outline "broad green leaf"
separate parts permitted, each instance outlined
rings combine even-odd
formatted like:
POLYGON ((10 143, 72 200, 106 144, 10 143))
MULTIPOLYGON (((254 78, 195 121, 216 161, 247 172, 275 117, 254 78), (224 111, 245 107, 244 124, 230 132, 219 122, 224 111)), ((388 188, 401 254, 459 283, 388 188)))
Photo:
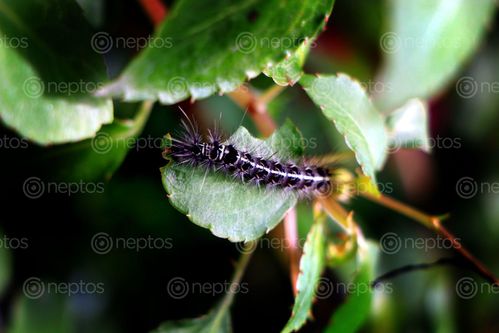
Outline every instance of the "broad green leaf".
POLYGON ((106 79, 105 65, 101 56, 93 51, 90 45, 92 33, 77 4, 72 1, 48 0, 0 0, 0 35, 6 42, 0 43, 0 72, 2 76, 0 83, 0 117, 5 124, 31 140, 43 145, 76 141, 94 136, 101 126, 113 120, 113 108, 111 99, 99 99, 92 96, 106 79))
POLYGON ((375 107, 360 84, 343 73, 336 76, 332 75, 315 77, 310 75, 303 76, 300 83, 316 105, 320 107, 325 116, 332 122, 343 136, 348 147, 354 151, 357 160, 365 174, 375 182, 375 171, 381 168, 386 158, 388 140, 383 117, 375 107))
POLYGON ((152 43, 127 68, 119 79, 101 90, 99 94, 106 95, 120 96, 127 100, 159 100, 165 104, 172 104, 190 97, 197 99, 207 97, 217 92, 223 93, 235 90, 247 79, 253 78, 279 63, 286 57, 290 57, 302 44, 311 42, 322 29, 331 12, 334 0, 243 0, 235 1, 223 0, 212 2, 189 0, 179 0, 169 16, 156 33, 152 43), (165 47, 158 47, 162 40, 165 47), (201 17, 191 13, 202 13, 201 17))
POLYGON ((419 148, 424 151, 429 153, 431 149, 429 141, 429 134, 428 111, 427 104, 418 99, 413 99, 408 101, 405 105, 391 113, 387 119, 387 125, 389 132, 391 149, 408 148, 419 148))
MULTIPOLYGON (((208 229, 215 235, 236 242, 255 240, 274 228, 280 221, 286 212, 296 204, 297 198, 293 192, 274 189, 272 190, 242 183, 218 172, 206 172, 199 168, 194 168, 170 163, 161 170, 163 183, 172 205, 185 214, 196 224, 208 229)), ((256 155, 285 159, 299 156, 303 154, 303 140, 297 129, 288 121, 283 127, 268 139, 264 141, 252 137, 245 128, 241 128, 227 140, 240 150, 249 151, 256 155)))
POLYGON ((436 94, 447 85, 478 46, 486 28, 491 20, 495 5, 493 0, 477 0, 473 1, 465 0, 391 0, 389 8, 389 30, 380 38, 380 45, 384 53, 386 63, 380 77, 387 87, 379 102, 388 111, 401 106, 409 99, 414 98, 426 99, 436 94))
POLYGON ((325 267, 325 238, 324 222, 325 216, 316 221, 309 232, 304 247, 304 252, 300 261, 300 273, 297 282, 297 293, 294 304, 291 317, 281 333, 289 333, 297 330, 304 325, 311 312, 311 308, 315 293, 320 281, 320 277, 325 267))
POLYGON ((31 299, 25 296, 19 299, 15 305, 12 320, 6 332, 9 333, 67 333, 76 332, 69 307, 67 303, 67 299, 63 296, 50 294, 44 294, 41 298, 35 299, 31 299))
POLYGON ((231 333, 232 329, 230 313, 227 309, 221 306, 218 306, 206 315, 199 318, 181 320, 179 321, 171 321, 163 323, 160 327, 152 332, 150 333, 231 333))
POLYGON ((370 242, 364 243, 359 240, 359 244, 357 256, 357 263, 358 269, 355 276, 351 282, 347 284, 351 293, 347 297, 346 301, 334 312, 329 325, 325 331, 327 333, 334 333, 339 332, 343 333, 356 332, 360 329, 365 321, 368 317, 372 307, 372 302, 375 290, 370 286, 375 277, 375 270, 378 253, 378 246, 370 242))

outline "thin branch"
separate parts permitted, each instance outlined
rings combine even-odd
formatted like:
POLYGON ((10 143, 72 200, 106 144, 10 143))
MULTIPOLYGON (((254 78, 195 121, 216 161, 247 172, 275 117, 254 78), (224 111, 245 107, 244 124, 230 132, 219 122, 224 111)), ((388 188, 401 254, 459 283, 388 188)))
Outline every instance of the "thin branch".
POLYGON ((263 92, 259 98, 262 103, 268 104, 282 92, 283 92, 286 87, 287 86, 274 85, 273 86, 264 92, 263 92))
POLYGON ((412 264, 403 266, 396 269, 392 270, 377 277, 371 284, 374 288, 375 287, 385 281, 399 276, 405 274, 415 271, 420 270, 424 270, 443 265, 450 265, 458 267, 462 267, 463 266, 461 262, 456 260, 456 258, 441 258, 437 260, 429 263, 412 264))
POLYGON ((392 198, 382 195, 377 197, 367 193, 361 193, 361 196, 391 209, 416 221, 447 239, 452 243, 454 249, 468 261, 473 269, 475 271, 485 279, 493 284, 499 285, 499 279, 482 263, 467 250, 454 235, 450 232, 441 224, 442 220, 442 217, 428 215, 392 198))
POLYGON ((268 113, 267 107, 267 103, 263 101, 250 89, 238 89, 228 94, 231 99, 243 109, 247 109, 248 113, 262 135, 266 137, 270 136, 276 129, 276 125, 273 120, 268 113))
POLYGON ((350 233, 351 231, 349 227, 348 218, 348 212, 335 200, 333 196, 326 197, 317 197, 316 201, 320 204, 326 213, 340 226, 347 232, 350 233))
MULTIPOLYGON (((243 276, 249 263, 253 253, 256 248, 256 241, 252 241, 245 244, 241 255, 236 266, 231 282, 232 286, 236 285, 240 285, 243 276)), ((214 320, 215 323, 220 322, 225 314, 229 309, 232 304, 237 290, 241 288, 232 288, 232 287, 228 289, 221 303, 215 319, 214 320)))

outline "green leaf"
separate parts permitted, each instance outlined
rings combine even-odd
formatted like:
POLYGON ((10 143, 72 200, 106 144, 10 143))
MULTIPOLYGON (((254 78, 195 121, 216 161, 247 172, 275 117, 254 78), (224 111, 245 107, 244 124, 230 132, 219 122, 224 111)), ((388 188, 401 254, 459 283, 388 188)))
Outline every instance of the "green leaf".
POLYGON ((109 179, 122 163, 130 149, 134 147, 138 137, 142 131, 151 111, 153 104, 145 101, 133 119, 121 120, 115 120, 112 124, 103 126, 98 132, 94 138, 71 144, 55 147, 52 149, 43 149, 43 153, 40 159, 41 165, 50 165, 49 174, 59 180, 72 181, 96 181, 104 179, 109 179))
POLYGON ((299 82, 316 105, 320 107, 325 116, 332 122, 343 136, 348 147, 354 151, 357 160, 365 174, 375 182, 375 171, 381 169, 386 157, 388 140, 383 117, 375 107, 360 84, 344 74, 321 76, 316 77, 309 75, 304 76, 299 82))
MULTIPOLYGON (((172 104, 190 97, 194 99, 205 98, 217 92, 223 93, 235 90, 247 79, 251 79, 282 61, 286 56, 290 57, 303 43, 311 43, 321 30, 331 12, 334 0, 243 0, 235 1, 223 0, 212 2, 189 0, 180 0, 155 35, 151 44, 127 67, 120 79, 100 90, 102 95, 120 96, 127 100, 159 100, 165 104, 172 104), (159 45, 159 41, 168 42, 166 47, 156 47, 154 41, 159 45), (202 13, 201 17, 191 13, 202 13)), ((277 81, 284 83, 279 77, 277 81)))
MULTIPOLYGON (((11 262, 12 260, 10 252, 6 246, 1 246, 0 249, 0 299, 3 295, 3 294, 11 279, 12 270, 11 267, 11 262)), ((5 236, 0 232, 0 236, 5 240, 5 236)))
POLYGON ((365 321, 368 317, 372 306, 373 294, 375 292, 371 287, 371 283, 375 278, 375 268, 378 255, 378 246, 370 242, 363 244, 359 242, 357 260, 358 270, 351 283, 350 281, 348 290, 353 290, 345 301, 333 315, 329 325, 325 331, 327 333, 335 333, 339 332, 343 333, 356 332, 360 329, 365 321))
POLYGON ((92 50, 90 44, 92 33, 77 4, 71 1, 48 0, 44 1, 22 0, 0 0, 0 35, 6 42, 0 43, 0 72, 2 76, 0 83, 0 117, 4 123, 26 137, 42 145, 76 141, 94 136, 102 125, 113 120, 113 108, 111 99, 99 99, 92 96, 107 78, 103 58, 92 50))
POLYGON ((13 318, 6 333, 68 333, 75 332, 75 329, 71 313, 65 297, 56 295, 45 295, 38 299, 30 299, 26 297, 20 298, 15 305, 14 309, 13 318))
POLYGON ((293 308, 291 317, 281 333, 287 333, 295 331, 304 325, 307 319, 310 315, 312 304, 316 290, 319 284, 321 274, 325 267, 325 237, 324 222, 325 216, 323 218, 316 220, 307 237, 304 247, 304 252, 300 261, 300 273, 297 282, 297 294, 293 308))
MULTIPOLYGON (((272 190, 242 183, 229 177, 216 172, 206 172, 199 168, 194 168, 170 163, 161 170, 163 184, 169 196, 171 204, 190 218, 195 224, 208 229, 215 235, 235 242, 255 240, 274 228, 281 220, 287 211, 295 205, 297 201, 296 195, 290 191, 272 190)), ((250 151, 259 156, 273 156, 277 159, 295 158, 303 154, 303 140, 297 129, 288 121, 283 127, 268 139, 264 141, 252 137, 245 128, 240 127, 237 132, 228 139, 228 143, 232 144, 240 150, 250 151)))
POLYGON ((387 126, 389 130, 390 142, 391 149, 408 148, 419 148, 424 151, 429 153, 431 149, 429 141, 429 136, 428 111, 427 104, 418 99, 410 99, 405 105, 391 113, 387 119, 387 126))
POLYGON ((461 67, 478 46, 486 28, 490 22, 494 11, 494 0, 416 0, 412 1, 402 0, 390 0, 389 30, 381 37, 380 42, 381 47, 384 52, 386 65, 379 78, 389 88, 381 98, 380 103, 384 109, 389 110, 399 107, 409 99, 414 98, 426 99, 435 95, 449 83, 457 73, 461 67))
POLYGON ((302 44, 297 51, 287 58, 279 63, 275 66, 268 68, 264 69, 264 74, 270 77, 272 77, 275 83, 282 86, 293 85, 302 77, 303 73, 303 66, 306 58, 310 49, 309 45, 302 44))
POLYGON ((206 315, 199 318, 181 320, 179 321, 171 321, 163 323, 160 327, 152 332, 150 333, 231 333, 232 331, 230 312, 224 307, 218 306, 206 315))

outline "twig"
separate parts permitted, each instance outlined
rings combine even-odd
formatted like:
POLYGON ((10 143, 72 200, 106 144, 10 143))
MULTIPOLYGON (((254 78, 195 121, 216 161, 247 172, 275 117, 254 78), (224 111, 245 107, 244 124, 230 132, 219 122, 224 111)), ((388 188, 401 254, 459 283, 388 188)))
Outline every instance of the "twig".
POLYGON ((499 285, 499 279, 482 263, 467 250, 454 235, 445 228, 441 223, 442 218, 440 217, 428 215, 422 212, 392 198, 382 195, 377 197, 367 193, 361 193, 361 196, 391 209, 416 221, 447 239, 452 243, 454 249, 466 259, 471 265, 474 271, 475 271, 492 284, 499 285))
POLYGON ((347 232, 350 233, 351 231, 348 224, 348 212, 331 196, 326 197, 319 197, 315 200, 320 203, 322 207, 335 222, 340 226, 347 232))
POLYGON ((462 267, 461 262, 457 261, 456 258, 441 258, 437 260, 429 263, 412 264, 403 266, 383 274, 375 279, 371 284, 374 287, 389 279, 411 272, 419 270, 427 269, 442 265, 450 265, 458 267, 462 267))
POLYGON ((260 132, 266 137, 270 136, 276 129, 276 125, 273 120, 268 113, 267 108, 267 103, 263 101, 249 89, 238 89, 228 94, 231 99, 243 109, 247 109, 250 116, 260 132))
MULTIPOLYGON (((242 278, 251 258, 253 253, 256 248, 255 243, 258 241, 253 241, 245 244, 241 255, 236 266, 232 279, 231 284, 234 285, 240 285, 242 278)), ((217 317, 215 321, 221 320, 222 317, 231 305, 235 296, 235 290, 239 290, 241 288, 229 288, 220 306, 220 310, 218 312, 217 317)))

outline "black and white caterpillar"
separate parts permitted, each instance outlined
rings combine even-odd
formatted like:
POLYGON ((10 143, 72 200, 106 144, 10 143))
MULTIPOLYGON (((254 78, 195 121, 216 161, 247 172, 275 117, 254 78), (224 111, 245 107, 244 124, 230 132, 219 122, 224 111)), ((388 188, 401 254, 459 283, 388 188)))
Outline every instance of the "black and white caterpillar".
POLYGON ((244 183, 248 183, 269 188, 277 188, 294 191, 300 196, 310 197, 315 196, 326 196, 332 193, 341 193, 343 185, 335 181, 330 169, 307 162, 296 163, 292 161, 282 161, 269 157, 257 156, 249 151, 240 150, 232 144, 225 142, 217 131, 210 131, 206 138, 201 135, 195 125, 187 118, 188 123, 182 120, 184 131, 177 138, 170 138, 171 143, 165 151, 166 157, 172 159, 175 163, 193 166, 224 173, 244 183))

